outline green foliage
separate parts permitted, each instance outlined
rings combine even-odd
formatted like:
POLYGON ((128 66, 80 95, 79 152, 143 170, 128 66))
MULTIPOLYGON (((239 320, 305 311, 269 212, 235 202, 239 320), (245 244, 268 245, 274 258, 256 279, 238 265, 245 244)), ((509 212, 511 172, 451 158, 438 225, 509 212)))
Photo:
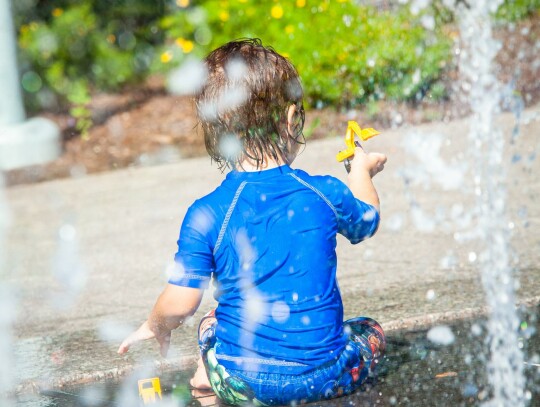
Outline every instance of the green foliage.
MULTIPOLYGON (((494 14, 495 18, 502 22, 514 22, 528 17, 540 11, 540 0, 504 0, 494 14)), ((448 0, 431 0, 429 8, 431 14, 433 14, 438 24, 447 24, 455 21, 455 9, 459 7, 469 7, 469 2, 472 0, 453 0, 449 2, 448 0)))
POLYGON ((89 130, 92 124, 91 116, 91 112, 88 106, 91 100, 87 82, 80 80, 72 83, 69 91, 67 95, 68 100, 71 104, 70 113, 71 116, 76 119, 76 128, 81 134, 83 138, 86 138, 89 130))
POLYGON ((536 13, 540 11, 540 0, 506 0, 499 8, 496 13, 496 17, 501 20, 506 21, 516 21, 524 18, 536 12, 536 13))
POLYGON ((439 77, 449 62, 451 41, 438 30, 428 31, 420 24, 420 16, 413 17, 406 7, 396 11, 380 12, 373 7, 359 6, 350 1, 337 1, 323 0, 316 3, 300 1, 259 3, 252 0, 225 1, 209 0, 162 18, 160 27, 165 31, 169 46, 163 51, 169 58, 180 62, 186 55, 181 45, 187 41, 194 46, 193 52, 200 57, 212 49, 232 39, 244 37, 258 37, 284 55, 290 58, 299 71, 305 86, 308 104, 318 106, 329 104, 351 105, 381 98, 407 100, 422 96, 439 77))
POLYGON ((162 38, 153 34, 158 32, 157 27, 150 22, 163 16, 158 6, 149 7, 148 2, 138 1, 140 7, 130 8, 127 0, 100 1, 68 1, 46 2, 26 10, 18 3, 19 42, 23 72, 23 85, 30 107, 43 107, 36 105, 35 100, 40 100, 40 95, 48 90, 59 96, 62 104, 68 103, 71 107, 70 113, 77 119, 76 128, 85 135, 91 125, 90 112, 88 108, 91 87, 102 90, 114 90, 126 84, 135 82, 147 76, 153 57, 153 46, 162 42, 162 38))
MULTIPOLYGON (((62 106, 68 104, 81 132, 86 132, 91 124, 88 106, 92 89, 113 90, 126 84, 138 82, 153 73, 166 72, 192 55, 202 57, 214 48, 236 38, 258 37, 292 60, 299 71, 305 86, 307 104, 316 107, 327 105, 348 106, 363 103, 375 108, 378 99, 415 100, 428 93, 435 99, 445 97, 445 88, 439 80, 451 61, 451 36, 445 32, 447 24, 452 22, 454 15, 445 5, 447 1, 433 0, 423 14, 411 15, 408 5, 383 12, 354 0, 278 0, 261 2, 256 0, 183 0, 168 1, 126 0, 19 0, 14 2, 21 54, 22 85, 31 106, 41 107, 50 103, 56 96, 62 106), (433 16, 435 23, 431 30, 425 28, 425 16, 433 16)), ((525 17, 540 10, 540 0, 506 0, 495 16, 509 22, 525 17)))

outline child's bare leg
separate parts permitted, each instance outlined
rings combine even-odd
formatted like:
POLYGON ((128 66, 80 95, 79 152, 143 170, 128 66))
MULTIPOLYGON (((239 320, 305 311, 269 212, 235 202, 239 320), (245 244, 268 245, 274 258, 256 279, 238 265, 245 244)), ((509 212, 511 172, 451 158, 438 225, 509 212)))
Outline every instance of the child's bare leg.
POLYGON ((206 371, 202 358, 199 357, 198 362, 197 369, 194 375, 190 380, 190 384, 193 388, 200 389, 211 389, 210 383, 208 379, 206 371))
MULTIPOLYGON (((191 378, 190 383, 191 386, 197 389, 211 389, 211 387, 204 364, 201 357, 199 357, 196 371, 193 377, 191 378)), ((208 317, 203 318, 199 327, 199 339, 205 330, 215 323, 216 319, 212 317, 208 317)))

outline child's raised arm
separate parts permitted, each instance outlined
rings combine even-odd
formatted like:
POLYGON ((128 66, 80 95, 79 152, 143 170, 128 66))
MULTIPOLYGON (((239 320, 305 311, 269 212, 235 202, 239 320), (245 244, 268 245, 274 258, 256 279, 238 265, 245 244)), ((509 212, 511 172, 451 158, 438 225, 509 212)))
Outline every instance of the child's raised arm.
POLYGON ((131 334, 123 341, 118 350, 119 355, 127 352, 132 344, 154 338, 159 342, 161 355, 165 357, 169 348, 171 336, 171 331, 181 325, 186 318, 194 314, 200 304, 204 291, 200 289, 179 286, 172 284, 168 284, 156 301, 148 319, 136 331, 131 334))
POLYGON ((387 159, 384 154, 376 153, 367 153, 360 147, 356 147, 354 158, 351 162, 351 169, 348 175, 348 181, 349 187, 355 197, 373 206, 380 212, 380 204, 377 192, 373 184, 372 179, 377 173, 383 170, 387 159))

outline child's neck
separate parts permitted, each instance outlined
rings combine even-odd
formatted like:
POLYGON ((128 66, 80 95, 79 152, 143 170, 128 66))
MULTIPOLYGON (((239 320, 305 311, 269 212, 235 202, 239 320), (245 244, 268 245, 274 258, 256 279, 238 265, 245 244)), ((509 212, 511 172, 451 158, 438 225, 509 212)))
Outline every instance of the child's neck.
POLYGON ((241 163, 237 166, 236 170, 246 172, 254 172, 276 168, 285 164, 282 160, 276 160, 266 157, 265 158, 262 163, 259 164, 259 166, 254 162, 252 160, 246 159, 241 163))

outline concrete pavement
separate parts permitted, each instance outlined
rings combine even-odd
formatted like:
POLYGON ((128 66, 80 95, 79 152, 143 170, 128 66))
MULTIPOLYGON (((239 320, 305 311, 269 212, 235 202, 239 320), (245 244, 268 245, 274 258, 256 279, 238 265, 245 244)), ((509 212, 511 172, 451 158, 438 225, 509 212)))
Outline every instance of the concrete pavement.
MULTIPOLYGON (((20 392, 36 386, 53 386, 116 376, 130 371, 134 365, 146 362, 163 369, 192 363, 196 352, 195 326, 199 317, 214 304, 208 292, 200 311, 191 322, 174 333, 172 349, 168 360, 160 359, 154 342, 139 346, 122 358, 115 353, 121 338, 145 319, 166 280, 166 270, 174 256, 179 227, 186 210, 195 199, 209 192, 219 184, 223 176, 206 157, 161 166, 130 169, 33 185, 12 187, 5 192, 12 219, 7 235, 7 258, 3 281, 15 295, 16 322, 14 327, 15 381, 20 392)), ((459 242, 460 233, 474 229, 474 191, 468 159, 467 120, 384 131, 365 145, 368 150, 385 152, 389 158, 385 171, 374 178, 382 201, 383 223, 375 238, 353 247, 341 238, 338 245, 339 277, 347 317, 366 315, 381 321, 386 329, 422 325, 474 315, 485 311, 477 259, 482 243, 477 241, 459 242), (441 158, 434 167, 432 155, 441 158)), ((540 206, 538 200, 540 192, 539 164, 540 105, 524 112, 518 137, 510 144, 515 118, 506 112, 497 119, 497 124, 508 137, 505 159, 508 197, 507 208, 513 258, 519 280, 518 294, 520 301, 539 303, 540 283, 540 206)), ((331 174, 345 180, 345 170, 334 159, 335 153, 343 147, 343 138, 333 138, 310 142, 293 166, 315 174, 331 174)))

